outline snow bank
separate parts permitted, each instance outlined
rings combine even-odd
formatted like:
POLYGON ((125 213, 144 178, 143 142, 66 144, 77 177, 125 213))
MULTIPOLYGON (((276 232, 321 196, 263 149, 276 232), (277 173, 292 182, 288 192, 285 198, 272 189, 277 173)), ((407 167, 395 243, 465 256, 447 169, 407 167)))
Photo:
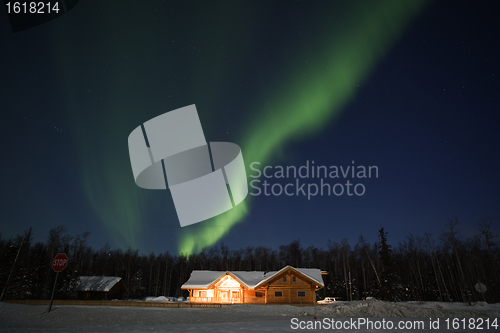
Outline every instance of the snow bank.
MULTIPOLYGON (((347 302, 345 301, 339 301, 326 305, 317 308, 316 312, 318 317, 427 317, 425 318, 434 317, 500 317, 500 304, 488 304, 484 302, 478 302, 470 306, 463 303, 445 302, 402 302, 394 303, 381 301, 374 299, 369 300, 347 302)), ((312 311, 305 311, 303 315, 312 315, 312 311)))
POLYGON ((47 306, 32 306, 0 302, 0 332, 113 332, 178 332, 187 331, 200 332, 297 332, 290 327, 291 318, 297 317, 301 320, 312 320, 315 313, 318 318, 351 317, 362 317, 389 318, 400 317, 423 318, 450 317, 500 317, 500 304, 477 303, 471 306, 460 303, 422 302, 410 302, 392 303, 375 300, 366 301, 338 302, 330 305, 320 306, 297 307, 289 305, 235 305, 219 308, 169 308, 135 307, 65 306, 54 306, 52 313, 47 313, 47 306))
POLYGON ((145 301, 150 302, 172 302, 175 300, 172 298, 168 298, 164 296, 160 296, 156 297, 147 297, 143 300, 145 301))

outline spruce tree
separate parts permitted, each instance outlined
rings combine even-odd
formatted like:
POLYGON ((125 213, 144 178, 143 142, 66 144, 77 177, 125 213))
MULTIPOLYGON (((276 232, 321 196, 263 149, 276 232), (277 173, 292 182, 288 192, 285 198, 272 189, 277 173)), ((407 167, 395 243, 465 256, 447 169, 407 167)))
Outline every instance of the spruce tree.
POLYGON ((384 231, 384 227, 379 230, 379 237, 380 241, 379 246, 379 255, 381 268, 379 297, 381 300, 392 301, 400 301, 400 296, 401 286, 397 275, 393 258, 391 246, 387 244, 387 232, 384 231))

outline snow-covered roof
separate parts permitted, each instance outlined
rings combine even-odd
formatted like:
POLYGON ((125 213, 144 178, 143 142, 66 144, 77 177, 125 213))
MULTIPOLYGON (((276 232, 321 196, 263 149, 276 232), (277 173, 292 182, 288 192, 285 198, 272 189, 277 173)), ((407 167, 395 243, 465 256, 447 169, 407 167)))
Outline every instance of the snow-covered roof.
POLYGON ((290 268, 301 273, 314 281, 319 285, 323 287, 324 286, 321 275, 321 270, 317 269, 305 268, 295 268, 291 266, 287 266, 276 272, 268 272, 268 273, 265 278, 257 284, 253 287, 255 287, 273 278, 273 276, 278 274, 287 269, 290 268), (272 275, 270 274, 269 273, 273 273, 272 275))
POLYGON ((277 271, 267 272, 267 273, 260 271, 231 271, 230 273, 243 283, 250 289, 252 289, 261 282, 269 277, 274 275, 277 271))
POLYGON ((223 271, 209 271, 203 270, 205 271, 194 270, 191 275, 188 281, 184 284, 183 284, 181 288, 190 289, 198 289, 207 288, 214 282, 227 272, 223 271))
POLYGON ((100 276, 81 276, 78 281, 76 289, 79 291, 109 291, 117 283, 122 280, 120 277, 100 276))
POLYGON ((228 273, 235 277, 249 289, 253 289, 257 286, 270 279, 274 276, 289 268, 297 271, 315 282, 320 286, 324 286, 321 275, 321 270, 309 268, 296 268, 289 266, 287 266, 278 271, 262 272, 264 271, 204 271, 194 270, 186 283, 180 287, 184 289, 199 289, 208 288, 217 280, 228 273))
POLYGON ((319 284, 317 285, 324 286, 321 270, 317 269, 305 268, 295 268, 295 269, 313 280, 319 284))

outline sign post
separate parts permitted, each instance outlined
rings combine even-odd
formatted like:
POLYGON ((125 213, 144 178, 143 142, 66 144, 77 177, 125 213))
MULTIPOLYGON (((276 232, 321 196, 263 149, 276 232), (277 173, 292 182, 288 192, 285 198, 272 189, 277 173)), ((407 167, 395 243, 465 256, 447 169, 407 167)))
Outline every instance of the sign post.
POLYGON ((51 310, 54 296, 54 294, 57 282, 59 272, 60 272, 65 269, 68 263, 68 258, 66 254, 64 253, 58 253, 60 254, 56 255, 52 261, 52 269, 56 272, 56 276, 52 292, 51 299, 48 311, 50 314, 51 310))

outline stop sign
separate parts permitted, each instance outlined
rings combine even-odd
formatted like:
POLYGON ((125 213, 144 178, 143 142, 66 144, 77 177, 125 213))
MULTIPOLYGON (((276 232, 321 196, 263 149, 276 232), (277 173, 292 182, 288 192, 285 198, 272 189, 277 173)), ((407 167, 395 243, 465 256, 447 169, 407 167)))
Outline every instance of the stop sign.
POLYGON ((64 253, 59 253, 59 254, 55 256, 52 262, 52 267, 55 273, 56 272, 61 272, 67 266, 68 262, 68 258, 66 254, 64 253))

